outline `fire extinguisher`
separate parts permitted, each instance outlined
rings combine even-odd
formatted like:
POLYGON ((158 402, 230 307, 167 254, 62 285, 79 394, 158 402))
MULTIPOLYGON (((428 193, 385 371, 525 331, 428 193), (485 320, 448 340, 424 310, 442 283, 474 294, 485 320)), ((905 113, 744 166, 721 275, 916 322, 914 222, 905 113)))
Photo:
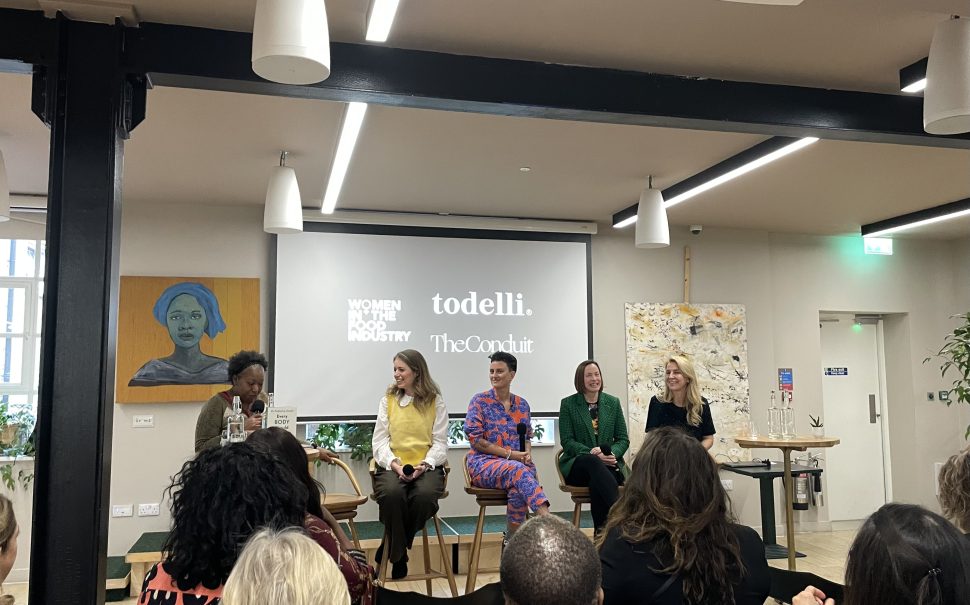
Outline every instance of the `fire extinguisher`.
POLYGON ((811 488, 808 474, 800 474, 794 478, 794 491, 793 510, 808 510, 809 506, 809 492, 811 488))

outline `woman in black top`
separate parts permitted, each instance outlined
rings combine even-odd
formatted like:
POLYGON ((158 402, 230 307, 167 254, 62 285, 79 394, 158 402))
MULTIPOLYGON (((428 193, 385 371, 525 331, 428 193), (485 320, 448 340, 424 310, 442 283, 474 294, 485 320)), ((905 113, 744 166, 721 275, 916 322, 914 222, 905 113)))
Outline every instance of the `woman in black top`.
POLYGON ((753 529, 733 523, 726 494, 719 479, 716 463, 691 435, 672 427, 662 427, 648 433, 636 457, 624 491, 612 509, 598 543, 603 575, 604 605, 642 604, 647 605, 762 605, 767 597, 770 583, 763 541, 753 529))
POLYGON ((708 450, 713 446, 715 430, 708 402, 701 396, 693 364, 688 358, 678 355, 670 356, 665 365, 665 387, 661 399, 655 396, 650 400, 646 428, 648 432, 655 428, 665 426, 674 426, 682 428, 695 437, 708 450))

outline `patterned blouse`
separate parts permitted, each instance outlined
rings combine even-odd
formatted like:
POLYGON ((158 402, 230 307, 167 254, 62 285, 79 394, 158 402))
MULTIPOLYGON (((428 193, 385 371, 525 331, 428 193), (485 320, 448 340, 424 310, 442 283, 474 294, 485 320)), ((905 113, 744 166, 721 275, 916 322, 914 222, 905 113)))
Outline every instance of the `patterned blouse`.
POLYGON ((220 605, 224 586, 220 585, 216 587, 208 587, 201 584, 190 590, 182 592, 177 586, 174 580, 165 569, 163 563, 157 563, 150 568, 145 578, 141 592, 137 602, 138 605, 220 605))
POLYGON ((316 542, 334 559, 347 583, 352 605, 372 605, 375 599, 373 582, 374 572, 372 567, 367 564, 363 554, 359 551, 353 551, 349 552, 341 547, 340 542, 333 530, 325 521, 308 513, 305 518, 304 527, 308 535, 316 542), (359 553, 360 559, 354 557, 354 553, 359 553))
MULTIPOLYGON (((518 423, 525 423, 527 427, 526 440, 530 443, 533 435, 529 403, 520 396, 510 394, 511 406, 507 413, 504 406, 497 398, 494 389, 474 395, 469 404, 464 427, 469 443, 473 445, 481 438, 506 449, 519 450, 518 423)), ((469 470, 475 475, 479 463, 494 456, 479 451, 473 447, 468 458, 469 470)))

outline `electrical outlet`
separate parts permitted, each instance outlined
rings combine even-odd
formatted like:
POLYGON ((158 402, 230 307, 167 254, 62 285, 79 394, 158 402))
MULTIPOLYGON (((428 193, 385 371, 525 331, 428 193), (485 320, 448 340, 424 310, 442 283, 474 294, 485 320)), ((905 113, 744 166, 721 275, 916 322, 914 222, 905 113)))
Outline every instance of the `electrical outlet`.
POLYGON ((116 518, 121 517, 133 517, 133 506, 130 504, 126 505, 114 505, 112 508, 112 517, 116 518))
POLYGON ((934 393, 932 392, 927 392, 927 400, 930 401, 934 401, 935 397, 934 393))
POLYGON ((721 483, 723 487, 726 491, 733 491, 733 480, 727 479, 723 479, 722 478, 721 483))
POLYGON ((153 428, 154 424, 153 415, 134 415, 132 418, 132 426, 135 428, 153 428))
POLYGON ((139 504, 138 511, 138 516, 158 516, 160 513, 160 507, 159 503, 150 503, 146 504, 139 504))
POLYGON ((938 397, 939 401, 949 401, 949 391, 942 390, 938 392, 938 397))

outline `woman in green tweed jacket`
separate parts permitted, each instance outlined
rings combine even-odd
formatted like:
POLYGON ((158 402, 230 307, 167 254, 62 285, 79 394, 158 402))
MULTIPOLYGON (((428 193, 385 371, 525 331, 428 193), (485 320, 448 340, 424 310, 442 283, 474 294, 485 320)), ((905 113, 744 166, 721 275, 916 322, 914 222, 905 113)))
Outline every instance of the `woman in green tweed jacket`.
POLYGON ((574 383, 578 392, 562 399, 559 416, 559 427, 563 452, 559 462, 563 477, 568 485, 589 487, 594 528, 596 532, 605 524, 610 508, 618 498, 618 488, 630 472, 622 459, 629 446, 629 439, 621 405, 617 398, 602 391, 603 381, 598 364, 591 359, 580 363, 576 371, 574 383))

